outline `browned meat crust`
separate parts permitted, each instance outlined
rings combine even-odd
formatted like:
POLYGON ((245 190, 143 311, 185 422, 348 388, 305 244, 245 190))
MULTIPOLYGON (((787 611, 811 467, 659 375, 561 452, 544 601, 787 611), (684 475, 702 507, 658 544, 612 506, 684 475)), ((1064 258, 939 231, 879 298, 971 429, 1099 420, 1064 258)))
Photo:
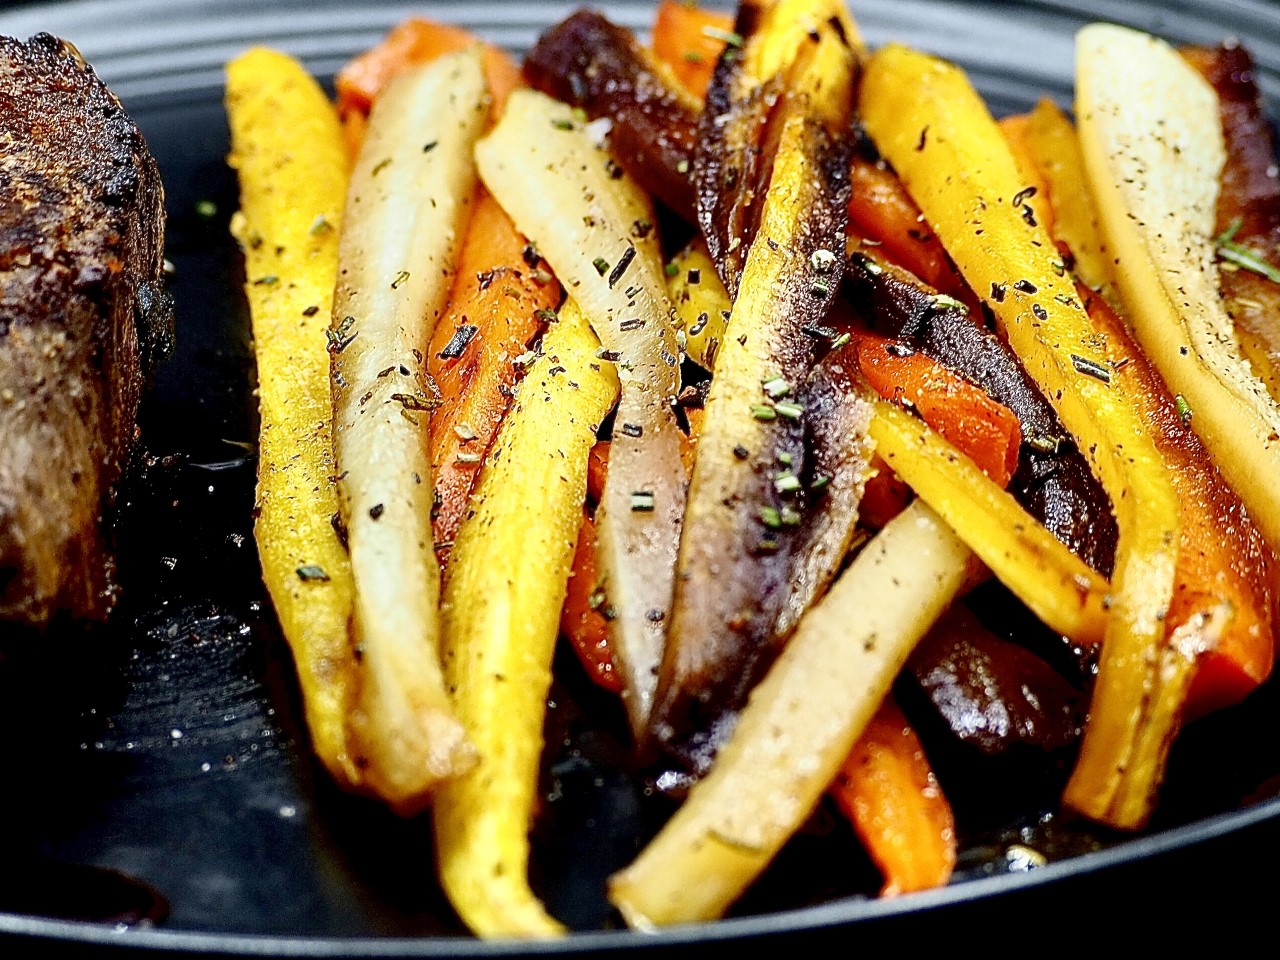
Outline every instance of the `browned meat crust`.
POLYGON ((0 37, 0 619, 41 625, 62 609, 76 617, 102 618, 114 602, 112 562, 103 517, 135 438, 137 408, 146 366, 170 337, 171 311, 163 287, 163 193, 157 167, 141 136, 116 99, 71 46, 43 33, 26 42, 0 37))

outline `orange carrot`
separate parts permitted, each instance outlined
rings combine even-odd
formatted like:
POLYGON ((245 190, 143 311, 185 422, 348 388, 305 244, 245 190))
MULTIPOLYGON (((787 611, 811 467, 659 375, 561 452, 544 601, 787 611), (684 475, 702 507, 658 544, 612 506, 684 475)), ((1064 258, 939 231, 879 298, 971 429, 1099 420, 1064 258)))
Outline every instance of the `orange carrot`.
MULTIPOLYGON (((597 580, 595 547, 596 541, 595 524, 588 512, 581 528, 567 595, 561 618, 561 632, 568 638, 590 676, 602 687, 616 693, 621 692, 621 680, 614 670, 608 639, 607 620, 599 608, 599 596, 596 592, 597 580)), ((592 504, 599 502, 607 474, 610 443, 602 440, 593 446, 588 459, 588 497, 592 504)), ((704 411, 700 409, 685 410, 691 433, 682 437, 681 458, 687 475, 691 473, 698 432, 701 426, 704 411)))
POLYGON ((691 93, 700 98, 705 97, 715 66, 726 44, 724 37, 733 29, 733 20, 729 14, 701 9, 681 0, 664 0, 658 10, 654 27, 652 47, 655 55, 669 66, 678 81, 691 93))
POLYGON ((588 496, 592 503, 598 503, 601 498, 606 479, 610 446, 609 441, 600 441, 595 444, 590 452, 588 464, 588 496))
POLYGON ((560 623, 561 632, 568 637, 592 680, 610 692, 621 693, 622 685, 621 678, 614 669, 608 641, 608 622, 602 609, 603 593, 597 590, 596 549, 596 535, 595 524, 589 514, 584 514, 560 623))
POLYGON ((997 483, 1005 487, 1017 467, 1022 437, 1020 422, 1011 410, 991 398, 985 391, 922 354, 898 349, 894 341, 862 329, 852 329, 850 333, 860 370, 871 386, 887 400, 911 405, 930 426, 966 454, 997 483))
MULTIPOLYGON (((1268 677, 1274 665, 1276 636, 1276 560, 1249 519, 1240 500, 1215 467, 1194 430, 1194 411, 1173 395, 1103 298, 1078 282, 1076 290, 1100 336, 1105 339, 1114 390, 1150 425, 1155 444, 1167 467, 1181 506, 1181 530, 1173 596, 1164 620, 1168 637, 1193 628, 1199 617, 1216 612, 1226 618, 1214 649, 1202 657, 1185 704, 1186 720, 1240 701, 1268 677)), ((1017 120, 1004 128, 1020 166, 1035 171, 1029 178, 1039 181, 1036 213, 1053 226, 1053 205, 1074 203, 1075 197, 1046 195, 1048 179, 1036 167, 1035 152, 1020 144, 1017 120)))
MULTIPOLYGON (((469 498, 482 461, 506 412, 519 371, 515 362, 540 330, 540 314, 558 306, 562 288, 542 266, 527 262, 528 244, 499 205, 483 188, 478 186, 457 266, 448 308, 436 323, 428 352, 428 372, 439 392, 430 419, 430 447, 436 499, 433 533, 443 561, 467 510, 469 498)), ((400 23, 375 47, 344 65, 334 82, 351 152, 358 152, 369 108, 380 91, 399 73, 479 42, 475 36, 458 28, 415 19, 400 23)), ((494 100, 492 116, 498 116, 510 92, 522 83, 520 69, 507 54, 486 44, 483 55, 486 77, 494 100)))
POLYGON ((833 798, 849 820, 885 879, 881 896, 892 896, 946 884, 955 865, 957 852, 953 813, 935 778, 918 738, 890 694, 855 745, 831 788, 833 798))
POLYGON ((530 268, 523 258, 527 244, 497 202, 485 190, 479 190, 458 264, 449 308, 437 322, 429 349, 428 371, 439 390, 439 402, 430 417, 431 457, 438 506, 433 524, 436 544, 451 543, 465 515, 479 465, 505 415, 519 370, 515 360, 524 353, 541 326, 540 312, 552 309, 560 302, 560 286, 550 275, 530 268))
POLYGON ((1151 426, 1157 448, 1168 466, 1181 506, 1181 536, 1173 598, 1165 619, 1170 636, 1205 612, 1222 607, 1228 617, 1215 649, 1204 655, 1188 696, 1187 715, 1192 718, 1240 701, 1269 676, 1274 663, 1276 635, 1275 559, 1250 521, 1240 501, 1212 463, 1204 447, 1192 430, 1194 410, 1181 408, 1105 301, 1082 286, 1077 289, 1096 328, 1106 336, 1114 386, 1151 426))
POLYGON ((862 159, 856 159, 851 170, 851 198, 849 203, 850 233, 863 236, 879 245, 877 253, 910 271, 933 288, 954 295, 958 287, 964 287, 940 242, 895 174, 889 170, 862 159))
POLYGON ((873 475, 867 480, 859 506, 859 524, 872 529, 881 529, 909 505, 912 495, 910 487, 902 481, 897 476, 881 458, 875 456, 872 461, 873 475))
MULTIPOLYGON (((405 70, 428 63, 442 55, 464 49, 481 41, 476 36, 460 28, 419 19, 409 19, 394 27, 378 45, 347 63, 335 78, 338 109, 344 120, 351 113, 367 114, 375 97, 391 79, 405 70)), ((489 44, 485 44, 483 56, 485 71, 493 101, 492 116, 499 117, 511 91, 522 84, 521 69, 507 53, 489 44)))

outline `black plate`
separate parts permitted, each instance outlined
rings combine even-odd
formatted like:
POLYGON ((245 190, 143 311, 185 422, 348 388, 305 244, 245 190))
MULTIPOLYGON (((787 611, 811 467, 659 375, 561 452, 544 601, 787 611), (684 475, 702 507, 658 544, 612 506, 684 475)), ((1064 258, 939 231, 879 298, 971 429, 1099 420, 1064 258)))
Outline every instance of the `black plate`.
MULTIPOLYGON (((908 943, 926 930, 939 939, 963 930, 997 948, 1022 932, 1059 937, 1082 918, 1229 930, 1266 925, 1276 885, 1252 866, 1280 855, 1280 695, 1272 683, 1241 707, 1190 727, 1176 750, 1156 832, 1129 842, 1037 818, 1036 791, 989 768, 949 783, 965 826, 962 883, 892 903, 874 900, 875 875, 843 826, 818 820, 727 922, 643 937, 616 929, 599 892, 602 878, 629 859, 652 824, 654 805, 621 769, 617 715, 566 662, 554 698, 546 809, 537 836, 540 887, 557 915, 586 932, 554 945, 481 944, 464 937, 434 883, 429 830, 333 789, 310 757, 290 662, 261 587, 251 533, 255 409, 251 355, 238 259, 225 227, 236 202, 221 104, 221 64, 253 42, 287 48, 325 76, 403 17, 424 11, 519 51, 571 5, 220 0, 101 0, 13 5, 0 9, 0 31, 23 36, 45 29, 73 40, 126 102, 160 160, 169 200, 168 254, 176 266, 179 346, 143 413, 148 460, 121 513, 121 550, 128 594, 111 627, 85 633, 67 627, 46 638, 7 636, 0 680, 0 713, 8 738, 8 785, 1 797, 0 936, 6 949, 101 956, 118 951, 307 956, 436 956, 635 947, 737 949, 739 938, 784 939, 788 948, 908 943), (1004 851, 1018 841, 1072 856, 1025 874, 1004 851)), ((872 43, 900 38, 965 64, 998 113, 1026 107, 1042 94, 1069 98, 1073 29, 1092 19, 1120 19, 1182 42, 1213 42, 1237 34, 1256 52, 1268 95, 1280 94, 1280 9, 1260 2, 980 3, 860 0, 853 9, 872 43)), ((643 29, 653 9, 643 2, 605 4, 616 20, 643 29)))

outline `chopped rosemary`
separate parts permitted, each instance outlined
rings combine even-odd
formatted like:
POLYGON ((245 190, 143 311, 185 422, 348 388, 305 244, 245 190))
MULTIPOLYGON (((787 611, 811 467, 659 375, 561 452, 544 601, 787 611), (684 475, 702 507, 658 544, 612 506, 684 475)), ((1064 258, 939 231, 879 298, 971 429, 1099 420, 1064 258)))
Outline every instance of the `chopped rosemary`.
POLYGON ((781 494, 793 492, 800 490, 802 485, 800 478, 793 473, 788 471, 776 475, 774 481, 775 490, 781 494))
POLYGON ((702 29, 702 34, 708 38, 714 40, 718 40, 731 47, 738 48, 742 47, 744 41, 742 36, 736 32, 724 30, 720 28, 710 25, 705 25, 702 29))
POLYGON ((1105 366, 1087 358, 1071 354, 1070 359, 1077 373, 1090 377, 1108 385, 1112 382, 1110 372, 1105 366))
POLYGON ((335 354, 340 353, 356 338, 356 333, 348 334, 355 323, 355 317, 348 315, 342 320, 337 328, 327 328, 325 332, 328 342, 328 352, 335 354))
POLYGON ((799 526, 802 520, 802 515, 796 510, 789 506, 784 506, 781 511, 781 521, 784 526, 799 526))
POLYGON ((440 401, 407 393, 392 393, 389 399, 401 403, 403 410, 428 411, 439 405, 440 401))
POLYGON ((792 420, 798 420, 804 412, 804 406, 798 403, 791 401, 781 401, 774 404, 774 408, 779 415, 792 420))
POLYGON ((331 579, 324 568, 318 565, 313 564, 301 565, 296 569, 296 573, 300 580, 304 582, 327 582, 331 579))
POLYGON ((762 389, 770 398, 777 399, 783 398, 789 394, 792 388, 792 384, 787 380, 780 376, 774 376, 762 382, 762 389))
POLYGON ((751 412, 754 418, 761 421, 772 421, 776 419, 777 415, 775 407, 767 404, 753 404, 751 407, 751 412))
POLYGON ((469 324, 461 324, 455 331, 445 346, 437 355, 439 359, 459 359, 463 354, 467 346, 476 335, 479 329, 477 325, 469 324))
POLYGON ((569 131, 574 129, 573 121, 563 118, 556 118, 552 120, 552 126, 559 130, 569 131))
POLYGON ((608 261, 601 257, 597 257, 593 259, 592 264, 595 269, 600 276, 604 276, 609 271, 610 265, 608 261))
POLYGON ((608 278, 608 286, 612 289, 622 278, 636 256, 636 250, 634 246, 629 245, 623 253, 608 278))
POLYGON ((652 491, 633 491, 630 496, 630 504, 632 512, 652 512, 655 508, 655 497, 652 491))
POLYGON ((814 251, 810 256, 809 260, 811 268, 816 272, 825 274, 831 271, 836 264, 837 258, 835 254, 829 249, 821 248, 814 251))
POLYGON ((1215 240, 1215 246, 1219 259, 1262 276, 1274 283, 1280 283, 1280 270, 1268 263, 1255 251, 1238 243, 1234 239, 1243 225, 1242 218, 1236 217, 1227 228, 1215 240))
POLYGON ((783 523, 782 516, 779 510, 771 506, 763 506, 758 509, 759 517, 764 526, 770 529, 779 529, 783 523))
POLYGON ((967 308, 964 303, 950 296, 943 294, 936 294, 931 297, 931 304, 935 310, 958 310, 962 312, 967 312, 967 308))
POLYGON ((676 277, 679 273, 679 268, 677 264, 672 262, 666 264, 664 269, 666 277, 676 277))
POLYGON ((558 315, 554 309, 545 308, 535 311, 534 317, 539 320, 548 323, 553 323, 558 322, 558 315))
POLYGON ((1051 436, 1036 436, 1025 439, 1028 447, 1041 453, 1052 455, 1057 453, 1061 442, 1060 438, 1051 436))
POLYGON ((1178 394, 1175 398, 1175 406, 1180 419, 1184 427, 1189 427, 1194 414, 1190 406, 1182 394, 1178 394))

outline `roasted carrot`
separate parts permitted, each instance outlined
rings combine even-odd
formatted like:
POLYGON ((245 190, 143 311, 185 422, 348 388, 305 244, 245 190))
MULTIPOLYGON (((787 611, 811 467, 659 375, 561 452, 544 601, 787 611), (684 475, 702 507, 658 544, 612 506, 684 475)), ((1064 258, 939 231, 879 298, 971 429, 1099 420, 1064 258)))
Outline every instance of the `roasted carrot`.
POLYGON ((1163 381, 1103 299, 1082 286, 1078 289, 1094 325, 1107 339, 1110 366, 1116 371, 1114 385, 1150 425, 1157 448, 1169 469, 1181 508, 1181 544, 1178 556, 1173 597, 1165 620, 1170 640, 1185 638, 1217 643, 1202 657, 1188 696, 1186 712, 1191 718, 1240 701, 1270 675, 1275 655, 1275 559, 1247 515, 1240 500, 1216 468, 1192 428, 1194 412, 1181 397, 1172 397, 1163 381))
POLYGON ((677 80, 691 93, 700 98, 704 97, 716 64, 725 46, 733 26, 732 16, 726 13, 701 9, 695 5, 677 0, 664 0, 658 10, 653 32, 652 48, 655 55, 669 66, 677 80))
POLYGON ((588 496, 593 504, 599 503, 602 495, 607 474, 610 446, 609 441, 599 441, 592 449, 589 457, 588 468, 588 496))
POLYGON ((851 172, 851 195, 849 205, 850 232, 862 236, 879 245, 878 254, 909 270, 935 289, 950 292, 958 285, 962 286, 941 244, 895 174, 888 169, 859 157, 854 161, 851 172))
MULTIPOLYGON (((1165 621, 1170 642, 1214 645, 1201 659, 1187 698, 1185 710, 1188 719, 1239 701, 1270 675, 1275 655, 1275 559, 1246 513, 1239 498, 1213 464, 1209 454, 1193 430, 1195 412, 1183 398, 1174 396, 1104 298, 1077 282, 1077 292, 1096 330, 1108 343, 1108 363, 1114 371, 1115 388, 1149 425, 1158 451, 1167 467, 1180 504, 1181 530, 1173 596, 1165 621)), ((1055 195, 1043 167, 1028 175, 1040 181, 1037 212, 1045 214, 1056 243, 1063 248, 1068 238, 1054 231, 1054 205, 1076 205, 1075 194, 1055 195)), ((1020 165, 1035 167, 1049 158, 1022 143, 1004 122, 1002 128, 1020 165)), ((1083 174, 1068 170, 1058 177, 1058 184, 1085 184, 1083 174)), ((1082 163, 1079 157, 1060 152, 1051 159, 1060 166, 1082 163)), ((1091 247, 1098 238, 1078 234, 1091 247)))
POLYGON ((431 462, 438 497, 433 530, 437 544, 449 544, 467 512, 469 496, 480 464, 509 406, 511 389, 522 367, 519 361, 545 318, 560 300, 560 285, 543 268, 531 268, 524 258, 527 243, 488 192, 480 189, 462 250, 448 310, 437 322, 429 349, 428 372, 439 389, 439 403, 431 413, 431 462))
POLYGON ((923 354, 903 349, 895 341, 861 329, 852 329, 850 333, 860 370, 871 386, 887 400, 913 407, 926 422, 950 442, 962 450, 986 473, 1002 487, 1006 486, 1017 467, 1022 438, 1019 420, 1009 409, 991 398, 985 391, 923 354))
POLYGON ((831 794, 849 820, 885 879, 880 895, 887 897, 944 885, 949 878, 956 862, 957 844, 952 810, 941 790, 917 736, 890 694, 856 743, 832 785, 831 794))
MULTIPOLYGON (((431 460, 436 494, 433 531, 443 561, 468 508, 468 501, 479 467, 506 412, 522 364, 518 364, 542 324, 560 301, 561 287, 536 258, 507 215, 482 186, 478 186, 446 313, 437 321, 429 348, 428 372, 439 392, 430 419, 431 460)), ((367 112, 381 89, 402 71, 480 42, 475 36, 459 28, 415 19, 401 23, 376 47, 349 62, 334 81, 350 147, 357 150, 362 137, 367 112)), ((483 61, 496 119, 512 89, 522 84, 519 68, 504 51, 485 45, 483 61)))
POLYGON ((618 695, 622 690, 622 682, 614 667, 608 641, 608 624, 604 608, 604 593, 599 588, 596 561, 596 534, 594 521, 589 514, 584 514, 560 623, 561 633, 568 638, 591 679, 605 689, 618 695))
MULTIPOLYGON (((445 54, 457 51, 480 42, 474 34, 460 28, 419 19, 410 19, 399 24, 376 46, 347 63, 335 78, 338 110, 344 121, 353 114, 366 115, 377 95, 394 76, 410 68, 423 65, 445 54)), ((492 114, 495 118, 500 115, 510 92, 522 83, 520 69, 507 53, 486 43, 483 52, 484 71, 493 100, 492 114)))
POLYGON ((859 524, 874 530, 882 529, 891 520, 905 509, 911 501, 912 493, 909 487, 899 479, 883 460, 877 457, 872 460, 872 474, 866 482, 863 495, 859 505, 859 524))
MULTIPOLYGON (((561 619, 561 631, 573 646, 589 676, 607 690, 619 694, 622 689, 622 681, 615 671, 608 641, 608 624, 596 564, 596 528, 591 513, 586 512, 580 531, 565 603, 561 619)), ((607 474, 610 445, 608 441, 600 441, 592 448, 588 462, 588 498, 592 505, 599 502, 607 474)), ((703 409, 685 410, 691 433, 682 436, 681 460, 687 474, 691 473, 698 432, 702 422, 703 409)))

